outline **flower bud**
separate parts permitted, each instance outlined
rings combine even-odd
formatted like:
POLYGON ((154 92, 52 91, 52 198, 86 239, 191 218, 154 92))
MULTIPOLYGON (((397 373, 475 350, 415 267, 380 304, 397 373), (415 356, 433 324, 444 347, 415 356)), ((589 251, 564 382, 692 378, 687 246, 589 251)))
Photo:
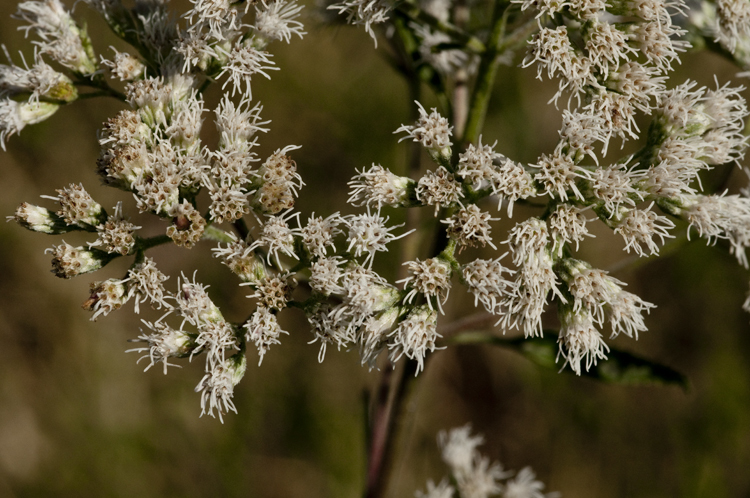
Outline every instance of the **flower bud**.
POLYGON ((52 272, 57 276, 61 278, 71 278, 81 274, 93 272, 105 266, 114 257, 104 252, 94 249, 88 250, 83 247, 75 247, 64 242, 61 245, 54 246, 45 252, 53 254, 52 267, 52 272))
POLYGON ((7 217, 7 221, 15 221, 25 228, 33 231, 51 234, 60 234, 68 232, 76 228, 68 226, 59 216, 47 209, 42 207, 26 203, 22 203, 16 210, 15 215, 7 217))

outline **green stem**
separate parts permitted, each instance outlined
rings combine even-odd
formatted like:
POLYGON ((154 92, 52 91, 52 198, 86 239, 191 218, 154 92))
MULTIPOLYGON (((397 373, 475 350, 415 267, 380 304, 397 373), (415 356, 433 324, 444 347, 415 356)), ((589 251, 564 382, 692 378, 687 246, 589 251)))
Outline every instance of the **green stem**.
MULTIPOLYGON (((101 91, 102 95, 94 95, 97 96, 110 96, 124 102, 128 101, 125 95, 109 86, 103 79, 99 78, 97 79, 80 79, 74 83, 78 87, 88 87, 97 89, 101 91)), ((78 99, 87 98, 85 94, 80 94, 78 99)))
POLYGON ((154 247, 168 243, 172 242, 172 240, 169 236, 165 235, 161 235, 148 238, 139 238, 136 244, 136 251, 142 252, 154 247))
POLYGON ((227 243, 231 243, 235 241, 227 232, 218 228, 214 225, 208 225, 204 230, 203 234, 201 238, 218 242, 227 243))
POLYGON ((241 218, 232 223, 235 230, 239 236, 241 240, 246 241, 249 233, 249 229, 244 219, 241 218))
POLYGON ((396 5, 393 9, 401 13, 412 21, 425 23, 433 28, 450 36, 468 50, 480 54, 486 51, 485 45, 477 38, 470 35, 452 24, 442 21, 429 14, 413 4, 404 2, 396 5))
POLYGON ((516 29, 509 36, 505 37, 505 31, 510 10, 508 0, 498 0, 494 5, 490 34, 488 38, 486 49, 481 58, 470 106, 467 126, 462 140, 463 144, 475 143, 481 133, 490 99, 501 55, 506 51, 527 39, 538 27, 535 19, 530 20, 516 29))

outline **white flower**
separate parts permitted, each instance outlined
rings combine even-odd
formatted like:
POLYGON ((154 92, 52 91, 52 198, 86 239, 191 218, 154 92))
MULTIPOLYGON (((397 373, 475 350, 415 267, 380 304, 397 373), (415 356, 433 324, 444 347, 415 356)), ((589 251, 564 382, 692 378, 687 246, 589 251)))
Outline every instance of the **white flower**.
POLYGON ((206 26, 209 28, 209 35, 219 40, 225 39, 225 34, 241 29, 240 15, 237 10, 232 7, 230 0, 190 0, 194 7, 183 16, 188 19, 194 28, 200 30, 201 27, 206 26), (192 20, 197 17, 196 22, 192 20))
POLYGON ((434 216, 437 216, 439 209, 449 207, 457 202, 464 196, 461 185, 450 172, 441 165, 433 172, 428 170, 425 174, 418 182, 416 189, 416 195, 418 200, 426 205, 435 206, 434 216))
POLYGON ((204 102, 199 93, 195 90, 191 90, 186 98, 175 103, 171 121, 169 126, 166 130, 167 135, 171 138, 174 144, 182 147, 187 151, 193 151, 199 148, 200 144, 200 134, 203 122, 204 102))
POLYGON ((138 58, 126 52, 119 52, 114 47, 110 47, 114 53, 114 57, 112 61, 102 58, 102 65, 108 67, 113 76, 117 77, 121 81, 126 82, 130 82, 139 78, 145 73, 146 67, 138 58))
POLYGON ((491 179, 491 188, 494 194, 498 196, 499 201, 506 201, 508 204, 507 212, 509 217, 512 217, 514 202, 520 199, 526 199, 537 194, 533 179, 523 166, 506 158, 501 163, 496 169, 491 179))
POLYGON ((310 269, 311 273, 309 284, 311 288, 327 296, 334 294, 339 294, 343 293, 344 289, 339 283, 344 273, 340 266, 343 261, 341 258, 335 257, 327 258, 321 257, 311 265, 310 269))
POLYGON ((196 346, 194 341, 189 334, 181 330, 173 329, 163 321, 159 320, 153 323, 142 320, 142 323, 154 332, 150 334, 142 334, 136 339, 129 342, 145 342, 148 347, 136 348, 125 351, 129 352, 148 353, 137 360, 139 362, 143 359, 148 359, 149 363, 144 370, 145 372, 158 363, 163 363, 163 371, 166 376, 168 366, 177 366, 168 362, 169 358, 183 358, 191 355, 196 346))
POLYGON ((610 348, 604 343, 601 333, 596 329, 592 321, 591 315, 586 312, 575 312, 571 311, 560 313, 561 329, 558 339, 559 348, 558 357, 562 356, 565 360, 564 368, 567 364, 579 376, 582 371, 582 366, 588 371, 595 365, 599 359, 606 359, 606 353, 610 348))
POLYGON ((400 139, 399 142, 410 138, 415 142, 419 142, 426 148, 440 153, 444 153, 450 150, 451 144, 450 138, 452 133, 453 127, 449 125, 448 120, 440 115, 435 108, 431 109, 430 115, 419 102, 415 101, 419 109, 420 117, 415 125, 403 125, 393 133, 399 133, 403 132, 408 135, 400 139))
POLYGON ((277 266, 281 268, 280 254, 282 253, 295 259, 299 259, 294 250, 294 238, 298 233, 298 229, 293 229, 289 227, 288 221, 293 218, 298 217, 299 213, 292 213, 289 211, 280 215, 270 215, 263 226, 261 236, 254 242, 250 246, 250 250, 255 250, 256 248, 263 247, 267 249, 267 262, 270 266, 272 258, 275 257, 277 266))
POLYGON ((216 223, 231 222, 239 219, 250 212, 249 202, 247 196, 251 194, 243 187, 238 185, 232 185, 225 181, 221 181, 220 185, 213 182, 209 184, 209 194, 212 202, 209 211, 212 220, 216 223))
POLYGON ((465 265, 462 269, 463 281, 474 295, 474 306, 481 302, 487 311, 493 314, 502 314, 502 307, 506 300, 516 292, 515 282, 507 279, 502 275, 506 273, 512 274, 516 272, 504 267, 500 262, 503 256, 494 260, 487 260, 477 259, 465 265))
POLYGON ((467 66, 469 62, 469 58, 467 54, 459 49, 437 49, 438 46, 452 41, 450 36, 439 31, 432 31, 428 26, 412 23, 412 27, 415 33, 420 40, 419 51, 422 59, 433 67, 440 73, 447 76, 454 74, 457 70, 467 66))
POLYGON ((396 175, 387 169, 373 163, 372 167, 366 170, 364 168, 348 182, 350 189, 348 202, 355 206, 368 206, 378 209, 385 205, 397 207, 405 207, 410 205, 409 194, 414 187, 414 180, 396 175))
POLYGON ((691 228, 695 228, 700 236, 706 238, 710 243, 719 238, 729 240, 731 247, 731 251, 743 266, 748 267, 745 249, 750 243, 750 199, 743 196, 722 194, 709 196, 695 195, 684 195, 677 213, 689 222, 688 235, 691 228))
POLYGON ((337 10, 339 14, 347 14, 347 23, 355 25, 364 25, 367 33, 371 36, 377 48, 377 40, 372 25, 382 23, 388 20, 388 14, 391 9, 390 5, 384 0, 345 0, 340 3, 333 4, 327 7, 328 9, 337 10))
POLYGON ((559 132, 561 140, 555 151, 555 156, 570 155, 573 162, 579 162, 587 155, 598 164, 598 159, 593 146, 596 142, 608 142, 609 132, 603 119, 600 115, 584 112, 563 110, 563 121, 559 132))
POLYGON ((593 65, 603 74, 608 74, 610 70, 619 66, 620 60, 627 62, 630 55, 636 53, 635 49, 628 44, 631 35, 619 30, 616 26, 605 22, 598 22, 595 20, 585 29, 585 38, 586 48, 593 65))
POLYGON ((182 274, 182 278, 178 280, 178 287, 179 291, 174 296, 180 314, 188 323, 199 328, 205 324, 212 323, 223 322, 224 318, 219 309, 211 300, 206 291, 207 287, 195 281, 195 279, 191 282, 182 274))
POLYGON ((542 491, 546 485, 540 481, 536 480, 536 475, 530 467, 524 467, 514 478, 510 479, 505 483, 505 487, 503 491, 503 498, 541 498, 552 497, 549 495, 545 495, 542 491))
POLYGON ((221 259, 223 264, 229 267, 232 272, 236 274, 245 282, 256 282, 264 278, 266 272, 262 261, 257 258, 254 253, 245 242, 241 241, 231 232, 228 236, 233 240, 225 247, 219 246, 212 249, 214 256, 221 259))
POLYGON ((417 491, 415 494, 416 498, 453 498, 455 492, 455 488, 449 484, 447 480, 444 479, 436 486, 432 480, 428 480, 427 485, 427 492, 417 491))
POLYGON ((750 3, 745 0, 717 0, 716 4, 717 24, 718 28, 715 41, 720 43, 729 49, 732 53, 736 52, 741 39, 746 39, 750 37, 750 3))
POLYGON ((451 217, 440 222, 447 224, 447 233, 448 237, 456 241, 459 246, 459 252, 466 247, 472 247, 490 245, 493 249, 497 249, 492 240, 490 233, 491 227, 489 222, 496 220, 488 213, 482 211, 474 204, 470 204, 468 207, 460 209, 451 217))
POLYGON ((90 286, 90 298, 81 306, 85 309, 94 312, 90 321, 94 321, 101 315, 107 316, 111 311, 118 309, 129 300, 129 296, 123 281, 116 279, 109 279, 103 282, 93 282, 90 286))
POLYGON ((257 282, 247 282, 239 285, 250 285, 256 291, 247 297, 257 299, 260 307, 279 311, 285 308, 297 283, 295 279, 288 273, 273 276, 268 275, 263 279, 257 282))
POLYGON ((423 261, 417 260, 404 263, 407 266, 411 276, 398 281, 398 283, 403 283, 405 288, 409 290, 404 299, 405 303, 411 303, 418 294, 424 295, 427 301, 428 306, 432 311, 433 307, 433 297, 437 302, 437 307, 442 314, 443 312, 442 306, 447 299, 450 289, 452 272, 450 263, 439 258, 431 258, 423 261))
POLYGON ((658 254, 659 248, 655 240, 657 237, 663 246, 665 238, 674 237, 668 232, 675 227, 673 222, 666 217, 658 215, 654 212, 650 210, 653 204, 644 210, 638 209, 628 210, 614 229, 614 232, 620 234, 626 242, 625 250, 629 252, 632 248, 640 256, 646 256, 646 249, 652 255, 658 254))
POLYGON ((48 249, 44 252, 53 254, 52 267, 52 272, 57 276, 61 278, 71 278, 81 274, 93 272, 98 270, 104 266, 111 258, 101 251, 91 250, 87 250, 83 247, 75 247, 63 241, 61 244, 48 249))
POLYGON ((19 102, 3 97, 0 101, 0 146, 3 150, 7 150, 5 145, 7 138, 19 133, 26 125, 38 123, 47 119, 58 110, 60 106, 56 104, 47 102, 19 102))
POLYGON ((388 346, 392 349, 391 360, 395 362, 403 355, 417 362, 417 369, 415 375, 424 369, 424 358, 428 349, 431 353, 436 349, 435 342, 441 335, 437 333, 437 312, 425 306, 420 306, 412 309, 391 334, 394 336, 393 343, 388 346))
POLYGON ((267 2, 263 0, 260 4, 256 4, 255 11, 256 9, 255 29, 262 35, 272 40, 283 40, 288 43, 290 43, 292 35, 296 35, 302 38, 306 33, 303 31, 304 27, 302 23, 296 20, 304 6, 298 4, 293 0, 289 2, 282 0, 278 0, 267 2))
POLYGON ((485 442, 482 435, 471 436, 471 425, 464 425, 466 426, 452 429, 448 432, 442 431, 438 434, 438 444, 441 449, 442 460, 448 465, 454 475, 469 473, 474 463, 475 457, 479 454, 476 448, 485 442))
MULTIPOLYGON (((378 357, 388 344, 388 336, 392 334, 392 330, 401 315, 402 311, 399 307, 392 307, 376 314, 370 316, 363 320, 359 328, 358 337, 360 357, 362 365, 368 364, 370 369, 374 368, 378 357)), ((395 347, 392 343, 388 347, 395 347)), ((391 361, 396 361, 393 357, 391 361)))
POLYGON ((270 59, 271 55, 267 52, 261 51, 255 48, 251 45, 244 44, 237 42, 230 51, 219 48, 227 58, 227 62, 217 77, 217 79, 228 73, 229 77, 222 86, 223 90, 231 81, 232 85, 232 97, 238 90, 241 95, 249 100, 252 100, 251 85, 252 75, 259 74, 270 80, 269 70, 279 70, 270 59), (245 86, 244 93, 241 88, 244 82, 245 86))
POLYGON ((246 330, 246 341, 254 343, 258 350, 260 365, 270 346, 274 344, 280 344, 279 337, 283 334, 289 334, 281 329, 277 321, 276 315, 267 308, 259 305, 251 319, 243 326, 246 330))
POLYGON ((61 218, 69 225, 76 225, 83 228, 92 227, 96 227, 106 220, 106 214, 100 204, 91 197, 81 184, 71 184, 67 187, 56 190, 58 197, 44 196, 43 197, 57 201, 60 205, 60 209, 56 214, 61 218))
POLYGON ((380 252, 387 251, 387 244, 407 235, 412 232, 407 232, 398 236, 394 236, 391 231, 403 226, 403 224, 388 227, 387 225, 389 218, 382 218, 379 213, 371 214, 368 207, 368 214, 352 215, 344 218, 346 224, 348 228, 348 243, 347 251, 353 252, 354 256, 357 257, 367 254, 363 264, 371 267, 376 252, 380 252))
POLYGON ((550 235, 554 241, 553 253, 556 248, 557 257, 561 257, 563 254, 564 245, 568 243, 575 242, 577 251, 579 247, 579 243, 586 236, 595 236, 588 232, 586 225, 587 219, 583 214, 581 209, 566 203, 562 203, 557 205, 548 218, 549 228, 550 235))
POLYGON ((421 0, 419 3, 421 8, 426 12, 445 23, 449 22, 452 8, 452 0, 421 0))
POLYGON ((345 270, 342 280, 342 284, 345 294, 345 302, 349 310, 338 310, 341 312, 346 311, 355 322, 361 322, 367 317, 375 313, 392 308, 401 297, 401 293, 378 274, 370 269, 352 263, 345 270))
POLYGON ((121 202, 118 202, 114 215, 110 216, 105 223, 96 227, 99 236, 94 243, 89 244, 89 247, 97 247, 109 253, 118 253, 124 256, 130 254, 134 248, 136 241, 134 235, 135 231, 141 228, 123 218, 121 211, 121 202))
POLYGON ((210 368, 194 390, 201 393, 201 415, 206 414, 214 417, 214 411, 218 412, 219 419, 223 424, 223 415, 231 411, 238 413, 232 400, 233 390, 245 374, 246 368, 246 358, 243 354, 227 359, 220 364, 210 368))
MULTIPOLYGON (((166 229, 166 234, 179 246, 190 248, 201 239, 207 223, 197 210, 187 199, 183 199, 183 203, 173 205, 167 212, 172 219, 172 224, 166 229)), ((146 193, 153 199, 155 197, 160 201, 164 196, 164 188, 159 189, 157 183, 156 192, 151 191, 146 193)), ((178 195, 176 185, 172 191, 172 194, 176 199, 178 195)))
POLYGON ((326 303, 321 303, 311 312, 307 312, 307 319, 311 326, 311 330, 315 337, 308 344, 320 341, 320 348, 318 356, 319 363, 322 363, 325 357, 327 345, 332 343, 336 345, 338 349, 347 346, 355 341, 355 337, 352 329, 344 322, 334 318, 335 314, 330 304, 326 303))
POLYGON ((128 270, 128 274, 126 279, 129 297, 135 297, 135 312, 139 313, 139 303, 150 301, 151 305, 160 309, 163 307, 172 308, 165 300, 165 292, 163 284, 169 277, 163 274, 157 267, 153 259, 146 257, 141 261, 128 270))
POLYGON ((343 233, 338 227, 344 221, 338 212, 325 218, 315 217, 314 212, 309 219, 307 225, 301 229, 302 241, 309 254, 313 257, 326 258, 327 248, 335 249, 334 237, 343 233))
POLYGON ((622 169, 618 163, 605 168, 597 168, 589 172, 585 172, 585 176, 589 183, 590 194, 596 202, 601 204, 607 212, 613 214, 618 212, 621 207, 634 208, 638 202, 644 200, 643 193, 635 187, 647 174, 644 170, 638 170, 634 167, 627 169, 622 169))
POLYGON ((42 96, 57 100, 63 100, 67 102, 72 102, 78 97, 78 93, 71 80, 63 74, 56 71, 43 60, 40 55, 36 52, 33 66, 29 68, 27 62, 23 60, 25 68, 13 65, 0 65, 0 97, 13 96, 17 94, 26 92, 30 93, 29 102, 36 103, 42 96))
POLYGON ((634 61, 630 61, 621 65, 615 70, 609 72, 607 79, 608 85, 612 85, 616 91, 628 97, 633 105, 646 114, 650 114, 650 98, 658 95, 664 91, 667 77, 663 76, 658 76, 659 72, 657 68, 650 66, 646 66, 634 61))
POLYGON ((292 151, 300 148, 300 146, 289 145, 281 149, 277 149, 263 164, 259 169, 257 173, 260 185, 255 194, 253 204, 257 208, 268 214, 275 214, 293 207, 299 190, 304 184, 297 170, 296 162, 287 154, 292 151))
POLYGON ((172 90, 171 86, 165 83, 163 78, 149 77, 142 80, 137 80, 127 85, 125 89, 127 101, 133 108, 137 110, 143 122, 153 128, 156 124, 166 125, 169 117, 171 117, 171 110, 169 106, 172 95, 172 90))
POLYGON ((534 176, 534 180, 542 184, 545 193, 564 201, 569 200, 568 192, 570 192, 578 199, 584 199, 576 184, 579 180, 581 176, 580 169, 572 160, 569 156, 556 153, 551 156, 544 154, 540 157, 537 164, 530 165, 534 168, 539 168, 539 172, 534 176))
POLYGON ((16 210, 14 215, 5 217, 7 221, 15 221, 25 228, 33 231, 50 234, 57 234, 66 232, 70 230, 67 224, 58 216, 46 208, 26 203, 22 203, 16 210))
POLYGON ((482 144, 480 136, 479 145, 469 144, 465 151, 459 154, 458 170, 457 174, 469 181, 472 187, 476 190, 487 188, 492 180, 496 173, 496 169, 493 163, 495 159, 502 159, 503 156, 494 151, 495 145, 482 144))
POLYGON ((522 266, 530 256, 535 256, 545 249, 549 240, 547 226, 545 222, 538 218, 530 218, 522 222, 517 223, 509 233, 509 236, 506 242, 509 246, 513 255, 513 261, 516 266, 522 266))
POLYGON ((692 45, 682 38, 686 31, 673 25, 667 12, 666 21, 662 19, 632 24, 630 30, 633 35, 631 39, 641 54, 645 55, 647 60, 663 72, 672 70, 672 62, 679 61, 679 52, 683 52, 692 45))
POLYGON ((43 0, 41 1, 26 1, 19 4, 17 12, 14 17, 28 23, 28 25, 21 28, 26 31, 27 36, 31 30, 42 40, 34 43, 40 47, 42 53, 48 54, 57 62, 70 69, 83 75, 92 75, 97 69, 95 61, 89 56, 89 51, 84 47, 82 42, 81 31, 63 5, 59 0, 43 0))

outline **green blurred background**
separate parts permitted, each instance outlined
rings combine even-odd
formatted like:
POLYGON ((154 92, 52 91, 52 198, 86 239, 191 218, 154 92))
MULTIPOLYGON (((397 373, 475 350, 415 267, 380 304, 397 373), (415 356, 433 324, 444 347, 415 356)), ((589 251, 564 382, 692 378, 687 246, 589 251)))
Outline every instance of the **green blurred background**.
MULTIPOLYGON (((239 415, 227 415, 224 425, 209 417, 199 418, 199 396, 192 391, 202 376, 202 358, 162 375, 160 367, 144 373, 126 340, 139 335, 139 318, 156 319, 158 311, 134 315, 130 306, 92 323, 82 307, 91 281, 124 275, 128 261, 117 261, 97 274, 64 281, 50 275, 50 256, 43 251, 62 238, 31 233, 10 222, 0 229, 0 496, 121 497, 350 497, 362 494, 365 462, 364 393, 377 383, 379 374, 360 367, 357 353, 330 350, 321 365, 303 316, 294 310, 281 314, 281 323, 291 334, 271 350, 259 369, 251 352, 247 375, 234 392, 239 415)), ((750 317, 741 311, 749 276, 724 249, 697 241, 666 257, 637 266, 620 264, 628 257, 619 239, 595 223, 591 228, 598 238, 587 240, 579 254, 600 268, 622 267, 612 275, 629 283, 628 290, 659 306, 646 320, 650 330, 636 342, 623 337, 609 343, 675 367, 690 376, 692 387, 687 393, 675 388, 611 386, 539 369, 514 353, 485 346, 465 346, 435 353, 404 408, 388 497, 410 496, 430 478, 438 480, 446 473, 434 444, 437 431, 469 422, 486 437, 485 453, 513 470, 530 464, 549 488, 569 497, 750 497, 750 317)), ((405 86, 360 28, 317 27, 308 7, 306 39, 272 47, 280 71, 253 83, 253 96, 264 103, 263 117, 273 120, 271 132, 261 138, 261 157, 289 143, 303 145, 294 155, 305 183, 298 206, 305 217, 311 212, 326 215, 343 208, 352 169, 379 163, 398 171, 404 170, 408 151, 391 132, 408 119, 410 104, 405 86)), ((21 201, 48 203, 37 196, 78 181, 106 208, 123 199, 126 213, 149 235, 163 233, 164 223, 139 216, 129 195, 102 187, 95 173, 97 127, 121 107, 116 101, 85 101, 61 110, 53 118, 10 139, 7 152, 0 154, 0 214, 7 217, 21 201)), ((530 162, 554 148, 561 113, 546 102, 555 89, 533 78, 535 71, 502 66, 484 136, 487 143, 498 139, 498 150, 519 161, 530 162)), ((210 254, 208 243, 189 251, 169 246, 152 252, 173 290, 180 271, 197 274, 229 319, 240 320, 251 310, 244 288, 210 254)), ((689 76, 712 87, 714 72, 721 83, 733 78, 734 68, 711 55, 686 55, 673 80, 675 85, 689 76)), ((0 39, 14 55, 20 47, 29 58, 30 46, 10 18, 16 2, 0 1, 0 39)), ((87 20, 98 52, 118 43, 82 4, 77 9, 87 20)), ((472 312, 472 300, 461 287, 455 287, 446 321, 472 312)), ((736 192, 744 175, 736 169, 730 189, 736 192)), ((505 220, 495 230, 495 240, 504 240, 505 220)), ((394 277, 386 257, 379 268, 394 277)), ((516 208, 518 220, 534 212, 516 208)), ((85 241, 73 235, 64 237, 71 244, 85 241)))

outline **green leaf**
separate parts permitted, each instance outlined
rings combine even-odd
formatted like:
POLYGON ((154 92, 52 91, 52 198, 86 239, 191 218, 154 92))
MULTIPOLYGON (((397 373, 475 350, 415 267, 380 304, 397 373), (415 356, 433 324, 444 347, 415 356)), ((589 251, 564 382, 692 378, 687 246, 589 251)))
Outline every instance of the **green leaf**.
MULTIPOLYGON (((654 384, 667 385, 677 385, 685 391, 689 390, 689 379, 683 374, 669 367, 624 351, 611 348, 606 360, 601 360, 588 371, 583 370, 580 375, 608 383, 634 386, 654 384)), ((544 337, 524 339, 523 337, 513 338, 506 338, 482 332, 469 332, 457 335, 448 341, 453 344, 489 344, 502 347, 516 351, 539 366, 550 369, 560 370, 559 365, 556 361, 558 351, 557 334, 545 329, 544 337)), ((575 374, 568 368, 564 368, 561 373, 575 374)))

